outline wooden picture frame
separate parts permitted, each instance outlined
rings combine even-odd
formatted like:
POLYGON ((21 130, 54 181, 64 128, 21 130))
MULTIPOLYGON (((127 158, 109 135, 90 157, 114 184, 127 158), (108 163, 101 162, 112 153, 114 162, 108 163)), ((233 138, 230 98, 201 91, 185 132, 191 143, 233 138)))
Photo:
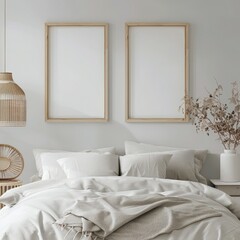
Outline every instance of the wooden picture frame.
POLYGON ((128 122, 186 122, 189 120, 187 115, 179 110, 180 105, 185 105, 184 98, 188 92, 188 24, 184 23, 126 23, 125 28, 125 41, 126 47, 125 51, 126 61, 126 87, 125 100, 126 104, 125 109, 125 120, 128 122))
POLYGON ((49 122, 108 122, 108 23, 46 23, 45 26, 45 112, 45 120, 49 122))

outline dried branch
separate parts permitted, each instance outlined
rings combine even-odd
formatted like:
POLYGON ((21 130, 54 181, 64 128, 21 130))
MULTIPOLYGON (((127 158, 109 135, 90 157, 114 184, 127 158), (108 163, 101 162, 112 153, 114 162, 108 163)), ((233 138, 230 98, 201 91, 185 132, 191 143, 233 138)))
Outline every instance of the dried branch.
POLYGON ((196 128, 197 132, 201 131, 205 131, 208 135, 212 132, 218 134, 219 138, 225 149, 236 149, 240 143, 240 93, 238 83, 234 82, 232 85, 232 89, 231 96, 229 99, 229 107, 227 103, 222 103, 220 98, 223 93, 223 89, 221 85, 217 84, 217 87, 211 95, 211 93, 206 97, 202 99, 194 99, 188 95, 184 99, 186 103, 179 107, 183 112, 185 111, 189 116, 196 128))

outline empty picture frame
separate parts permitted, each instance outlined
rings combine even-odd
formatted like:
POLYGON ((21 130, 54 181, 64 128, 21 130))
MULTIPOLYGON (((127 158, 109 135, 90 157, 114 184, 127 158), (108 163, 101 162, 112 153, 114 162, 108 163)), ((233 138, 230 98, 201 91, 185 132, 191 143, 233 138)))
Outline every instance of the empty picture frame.
POLYGON ((184 122, 188 121, 187 115, 178 109, 184 102, 184 98, 187 94, 188 88, 188 24, 156 23, 126 23, 125 35, 126 39, 126 122, 184 122))
POLYGON ((45 23, 46 47, 46 67, 45 112, 45 119, 49 122, 104 122, 108 120, 108 24, 102 23, 45 23))

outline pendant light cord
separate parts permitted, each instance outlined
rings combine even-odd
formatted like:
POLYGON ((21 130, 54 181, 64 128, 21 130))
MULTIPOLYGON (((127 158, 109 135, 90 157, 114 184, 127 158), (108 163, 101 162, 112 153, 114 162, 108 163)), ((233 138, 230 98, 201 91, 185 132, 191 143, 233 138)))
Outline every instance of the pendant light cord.
POLYGON ((7 8, 6 4, 6 0, 4 0, 4 22, 3 37, 4 35, 3 44, 3 55, 4 59, 3 66, 4 72, 6 72, 6 46, 7 48, 6 43, 6 10, 7 8))

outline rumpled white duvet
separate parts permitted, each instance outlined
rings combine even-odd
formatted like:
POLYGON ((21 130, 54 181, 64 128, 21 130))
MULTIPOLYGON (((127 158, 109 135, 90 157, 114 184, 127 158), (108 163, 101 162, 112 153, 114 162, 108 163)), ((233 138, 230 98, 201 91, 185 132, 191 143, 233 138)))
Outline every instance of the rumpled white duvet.
POLYGON ((0 202, 8 205, 0 211, 0 240, 30 240, 81 239, 134 240, 160 239, 177 240, 199 240, 203 239, 210 240, 228 240, 240 239, 240 223, 238 219, 240 211, 240 203, 233 202, 232 198, 220 191, 199 183, 175 180, 129 177, 85 177, 87 178, 72 179, 57 181, 51 180, 32 183, 9 191, 0 198, 0 202))

